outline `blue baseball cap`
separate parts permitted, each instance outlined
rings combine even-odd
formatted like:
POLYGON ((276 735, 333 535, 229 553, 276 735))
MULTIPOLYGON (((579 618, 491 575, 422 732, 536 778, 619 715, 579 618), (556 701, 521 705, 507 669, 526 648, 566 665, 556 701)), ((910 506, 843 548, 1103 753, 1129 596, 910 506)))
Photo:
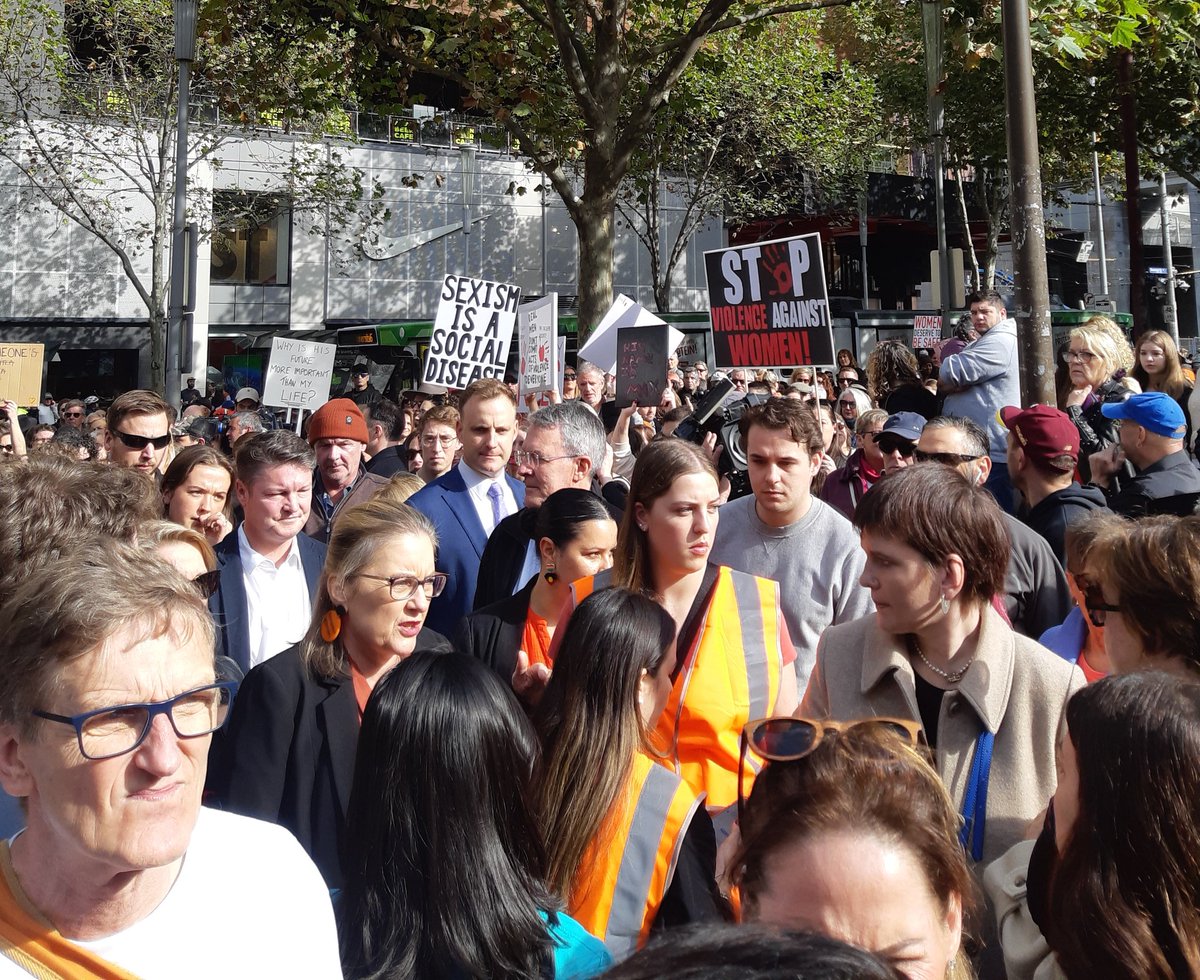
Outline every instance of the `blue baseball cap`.
POLYGON ((913 443, 918 441, 927 420, 922 416, 913 412, 898 412, 888 417, 879 435, 894 435, 913 443))
POLYGON ((1153 391, 1136 394, 1122 402, 1101 404, 1102 415, 1111 419, 1129 420, 1160 436, 1171 438, 1183 438, 1186 433, 1186 421, 1182 408, 1168 393, 1153 391))

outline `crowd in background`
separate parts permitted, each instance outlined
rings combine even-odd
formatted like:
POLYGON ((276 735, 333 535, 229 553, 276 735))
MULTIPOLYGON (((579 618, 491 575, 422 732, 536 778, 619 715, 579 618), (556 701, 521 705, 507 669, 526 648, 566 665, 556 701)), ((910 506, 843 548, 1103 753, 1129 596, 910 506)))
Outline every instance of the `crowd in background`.
POLYGON ((1153 331, 1131 343, 1103 316, 1072 329, 1060 355, 1058 405, 1022 405, 1014 325, 998 293, 978 293, 957 332, 928 352, 888 339, 864 358, 840 350, 831 369, 717 371, 672 357, 658 404, 617 407, 612 376, 583 360, 565 369, 563 389, 518 402, 515 380, 480 379, 461 392, 382 397, 365 365, 295 432, 262 406, 257 390, 183 390, 181 415, 153 391, 127 391, 105 407, 51 398, 25 412, 7 401, 0 429, 0 653, 8 662, 0 680, 0 976, 204 977, 218 969, 232 976, 497 978, 646 977, 1166 978, 1200 976, 1200 528, 1194 383, 1169 335, 1153 331), (700 417, 707 393, 732 389, 712 417, 700 417), (213 949, 214 915, 230 933, 213 949))

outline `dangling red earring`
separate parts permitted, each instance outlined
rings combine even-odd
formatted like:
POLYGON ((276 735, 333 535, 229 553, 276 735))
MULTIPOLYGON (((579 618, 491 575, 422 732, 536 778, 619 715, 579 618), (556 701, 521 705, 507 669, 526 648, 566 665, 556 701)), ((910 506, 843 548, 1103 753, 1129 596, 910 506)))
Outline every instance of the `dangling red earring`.
POLYGON ((552 585, 557 581, 559 577, 556 572, 555 566, 551 565, 544 574, 543 577, 548 584, 552 585))
POLYGON ((332 608, 322 617, 320 629, 321 636, 324 641, 331 643, 337 639, 340 634, 342 625, 342 619, 337 608, 332 608))

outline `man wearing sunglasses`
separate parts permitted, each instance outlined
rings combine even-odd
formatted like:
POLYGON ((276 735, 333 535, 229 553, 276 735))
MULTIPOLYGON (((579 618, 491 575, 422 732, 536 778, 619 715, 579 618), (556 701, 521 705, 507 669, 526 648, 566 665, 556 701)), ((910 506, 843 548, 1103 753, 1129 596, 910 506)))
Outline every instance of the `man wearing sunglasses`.
POLYGON ((884 475, 889 475, 912 464, 916 449, 916 443, 926 423, 926 418, 912 412, 898 412, 888 417, 876 439, 876 444, 883 458, 884 464, 884 475))
POLYGON ((134 390, 122 393, 108 409, 105 443, 109 461, 115 465, 134 469, 149 477, 155 477, 171 441, 170 420, 174 410, 156 393, 146 390, 134 390))
MULTIPOLYGON (((1064 571, 1046 540, 1017 518, 1005 513, 1004 520, 1010 539, 1010 554, 1004 582, 1004 612, 1015 630, 1035 639, 1048 629, 1061 623, 1070 611, 1072 602, 1064 571)), ((976 486, 985 487, 993 464, 989 454, 988 435, 969 418, 942 416, 930 420, 922 431, 914 453, 914 462, 918 464, 939 463, 956 469, 976 486)))
POLYGON ((82 430, 86 411, 84 402, 78 399, 70 399, 59 404, 59 414, 60 426, 64 426, 82 430))
POLYGON ((352 401, 361 408, 372 405, 382 397, 382 393, 370 383, 370 369, 367 363, 358 363, 351 369, 350 386, 344 397, 352 401))

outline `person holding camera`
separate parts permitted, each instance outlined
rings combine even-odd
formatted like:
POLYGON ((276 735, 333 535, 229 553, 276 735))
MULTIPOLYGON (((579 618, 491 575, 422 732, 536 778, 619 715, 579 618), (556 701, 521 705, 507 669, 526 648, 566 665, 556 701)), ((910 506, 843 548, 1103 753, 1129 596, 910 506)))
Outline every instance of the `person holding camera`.
POLYGON ((804 690, 815 661, 818 639, 827 626, 860 618, 874 611, 869 592, 858 584, 865 560, 850 522, 833 507, 811 494, 812 478, 820 467, 823 443, 822 429, 812 410, 794 399, 774 399, 746 409, 739 420, 739 431, 747 459, 751 493, 722 505, 711 561, 779 582, 782 609, 796 652, 795 668, 800 692, 804 690))

